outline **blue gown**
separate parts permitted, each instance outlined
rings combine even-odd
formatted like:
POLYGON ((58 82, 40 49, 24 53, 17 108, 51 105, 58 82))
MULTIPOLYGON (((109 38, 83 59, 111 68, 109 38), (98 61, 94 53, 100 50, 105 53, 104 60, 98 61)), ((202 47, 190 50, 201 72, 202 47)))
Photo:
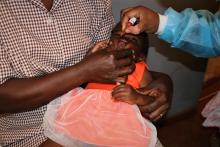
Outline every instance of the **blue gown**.
POLYGON ((220 11, 219 11, 215 14, 212 13, 206 10, 201 10, 195 11, 189 8, 186 9, 181 12, 177 12, 171 8, 170 8, 166 10, 165 15, 168 16, 168 20, 164 30, 158 37, 170 43, 172 47, 178 48, 191 54, 198 57, 206 57, 204 58, 213 57, 219 55, 220 55, 220 11))

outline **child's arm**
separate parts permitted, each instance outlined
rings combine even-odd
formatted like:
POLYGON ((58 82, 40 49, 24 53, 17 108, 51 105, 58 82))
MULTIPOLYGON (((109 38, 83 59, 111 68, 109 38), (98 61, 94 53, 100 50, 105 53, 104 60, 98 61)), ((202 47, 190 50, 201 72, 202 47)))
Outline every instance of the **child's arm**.
MULTIPOLYGON (((131 85, 125 84, 121 84, 123 85, 116 86, 113 91, 112 93, 113 97, 114 100, 119 101, 125 102, 130 104, 145 105, 152 102, 155 99, 151 96, 158 96, 159 92, 160 93, 159 89, 151 89, 147 91, 145 91, 145 94, 137 90, 139 89, 134 89, 131 85)), ((152 78, 150 73, 146 68, 145 70, 142 79, 140 83, 140 87, 142 88, 147 86, 152 80, 152 78)))
POLYGON ((139 92, 138 90, 133 88, 131 85, 127 84, 122 84, 120 85, 115 87, 112 93, 112 98, 116 101, 127 102, 125 103, 132 104, 136 104, 140 106, 143 106, 150 103, 154 101, 154 97, 159 95, 160 94, 160 90, 158 89, 154 89, 148 90, 148 94, 139 92))
POLYGON ((167 113, 168 110, 170 105, 170 100, 172 93, 172 82, 170 78, 165 74, 154 72, 150 72, 146 70, 143 77, 141 81, 141 88, 139 89, 135 89, 133 88, 129 85, 122 85, 115 87, 115 88, 112 93, 113 97, 114 100, 118 101, 122 101, 131 104, 137 104, 143 116, 153 121, 157 121, 158 120, 167 113), (150 79, 151 75, 151 73, 153 74, 152 79, 150 79))

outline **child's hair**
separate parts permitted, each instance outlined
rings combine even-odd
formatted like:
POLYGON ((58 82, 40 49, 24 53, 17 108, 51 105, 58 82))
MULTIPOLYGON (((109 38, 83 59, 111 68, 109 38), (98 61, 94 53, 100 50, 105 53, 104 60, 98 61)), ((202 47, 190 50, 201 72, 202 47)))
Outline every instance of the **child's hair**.
MULTIPOLYGON (((141 43, 140 46, 141 44, 140 48, 141 46, 141 53, 146 57, 147 57, 149 45, 148 34, 144 32, 141 33, 137 35, 131 34, 129 35, 133 35, 137 37, 141 43)), ((122 28, 121 23, 120 21, 119 23, 117 23, 115 27, 113 29, 111 33, 113 34, 121 31, 122 28)))

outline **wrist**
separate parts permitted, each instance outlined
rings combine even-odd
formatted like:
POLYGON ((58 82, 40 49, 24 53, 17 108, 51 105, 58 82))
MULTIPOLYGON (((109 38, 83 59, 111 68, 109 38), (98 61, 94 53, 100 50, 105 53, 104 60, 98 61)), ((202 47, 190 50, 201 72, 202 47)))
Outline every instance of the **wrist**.
POLYGON ((162 15, 158 13, 159 20, 158 24, 159 22, 158 26, 157 31, 154 33, 159 35, 162 34, 164 30, 168 20, 168 17, 164 15, 162 15))
POLYGON ((75 67, 78 71, 77 74, 78 74, 77 78, 81 84, 83 84, 88 82, 92 79, 90 79, 91 73, 87 65, 87 62, 84 62, 84 58, 82 61, 74 65, 74 69, 75 67))
POLYGON ((153 33, 157 32, 159 25, 159 17, 158 13, 154 12, 153 12, 151 16, 150 14, 150 17, 148 21, 151 22, 149 29, 145 32, 149 33, 153 33))

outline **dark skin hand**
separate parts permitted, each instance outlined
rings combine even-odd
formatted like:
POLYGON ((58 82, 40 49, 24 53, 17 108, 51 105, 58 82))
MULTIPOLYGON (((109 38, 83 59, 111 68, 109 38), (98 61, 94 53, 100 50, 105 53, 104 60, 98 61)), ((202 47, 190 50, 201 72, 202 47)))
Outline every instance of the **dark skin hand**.
POLYGON ((89 82, 103 82, 114 83, 117 79, 119 77, 126 75, 130 73, 134 70, 135 66, 132 62, 131 58, 132 54, 131 50, 122 50, 114 51, 100 50, 90 55, 85 58, 79 63, 56 72, 51 73, 44 76, 39 77, 35 77, 23 79, 10 79, 1 85, 0 86, 0 113, 15 112, 19 112, 31 110, 39 107, 44 105, 48 103, 55 98, 84 83, 89 82))
POLYGON ((150 93, 146 94, 146 91, 143 93, 132 87, 131 85, 127 84, 122 84, 118 86, 116 86, 113 90, 112 95, 113 100, 118 101, 124 102, 132 105, 135 104, 142 106, 147 105, 154 101, 154 99, 153 97, 159 96, 160 92, 161 93, 159 89, 149 89, 148 92, 150 93))
POLYGON ((118 86, 116 86, 113 90, 112 95, 113 100, 118 101, 124 102, 132 105, 134 104, 141 105, 145 105, 149 103, 149 102, 154 100, 153 98, 149 99, 151 98, 147 95, 143 94, 139 92, 130 85, 128 84, 122 84, 118 86))
POLYGON ((97 52, 103 53, 97 55, 94 53, 90 55, 85 57, 83 60, 88 60, 86 59, 94 54, 95 55, 97 56, 92 59, 93 60, 86 63, 88 67, 91 66, 93 66, 93 68, 97 69, 100 76, 97 76, 97 73, 95 73, 88 68, 88 72, 89 72, 91 77, 95 77, 92 79, 88 81, 93 82, 98 82, 111 83, 116 82, 124 76, 128 74, 128 73, 132 73, 135 68, 135 65, 133 61, 133 54, 131 50, 130 49, 120 50, 110 50, 106 49, 98 51, 97 52), (94 65, 91 61, 96 60, 96 62, 94 65), (114 69, 114 71, 113 72, 108 69, 114 69), (113 81, 111 80, 111 81, 108 79, 114 79, 113 81), (113 53, 109 55, 108 56, 109 53, 113 53), (104 53, 104 57, 103 55, 104 53))
POLYGON ((150 119, 151 121, 155 122, 161 119, 160 114, 166 115, 170 107, 172 95, 173 93, 173 86, 172 81, 169 76, 161 73, 157 72, 150 71, 151 74, 153 78, 153 80, 148 86, 138 89, 141 93, 145 93, 147 96, 150 89, 158 88, 161 92, 160 91, 160 95, 151 97, 148 105, 140 105, 138 106, 143 116, 150 119), (155 100, 151 101, 152 97, 155 100))
POLYGON ((167 112, 169 108, 170 104, 170 99, 166 99, 171 97, 172 83, 168 76, 160 73, 153 72, 153 75, 158 77, 145 87, 139 89, 135 89, 130 85, 126 84, 122 84, 118 86, 115 87, 112 92, 113 100, 118 101, 125 102, 131 104, 137 104, 142 114, 145 118, 149 119, 154 122, 158 121, 160 118, 161 120, 160 115, 161 114, 165 115, 167 112))
POLYGON ((134 7, 130 7, 125 9, 121 11, 121 15, 122 31, 126 33, 138 34, 141 32, 154 33, 157 31, 159 24, 159 16, 157 13, 150 9, 142 6, 138 6, 134 7), (138 22, 136 25, 129 25, 128 21, 129 21, 130 17, 131 18, 134 17, 138 18, 139 21, 138 22))

